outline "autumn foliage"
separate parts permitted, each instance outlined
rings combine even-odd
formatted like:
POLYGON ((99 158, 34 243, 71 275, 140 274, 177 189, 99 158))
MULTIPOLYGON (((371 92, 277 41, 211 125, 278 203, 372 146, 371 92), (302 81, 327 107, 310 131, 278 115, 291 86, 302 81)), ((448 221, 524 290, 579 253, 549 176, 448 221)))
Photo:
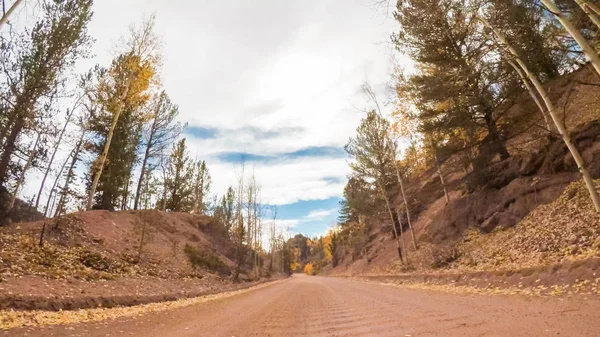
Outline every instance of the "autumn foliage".
POLYGON ((314 276, 314 273, 313 266, 311 263, 307 263, 304 268, 304 272, 305 274, 310 276, 314 276))

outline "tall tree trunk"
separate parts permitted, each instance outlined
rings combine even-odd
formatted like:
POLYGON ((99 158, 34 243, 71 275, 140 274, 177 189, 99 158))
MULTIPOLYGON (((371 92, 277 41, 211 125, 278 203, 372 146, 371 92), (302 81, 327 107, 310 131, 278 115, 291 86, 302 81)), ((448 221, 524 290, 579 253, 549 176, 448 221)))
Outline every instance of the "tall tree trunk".
MULTIPOLYGON (((148 158, 150 153, 152 140, 154 135, 151 132, 149 139, 145 152, 141 168, 141 172, 138 181, 135 198, 134 205, 134 210, 137 210, 138 208, 142 185, 146 174, 146 170, 148 158)), ((156 118, 155 121, 153 124, 156 122, 156 118)))
POLYGON ((59 172, 58 173, 51 189, 51 192, 49 196, 47 201, 46 206, 44 213, 44 216, 51 216, 51 210, 53 209, 54 205, 50 206, 51 197, 53 193, 56 194, 56 188, 59 182, 65 167, 69 161, 70 157, 73 153, 73 151, 72 151, 63 163, 59 172))
POLYGON ((132 178, 128 179, 125 188, 124 195, 122 196, 121 205, 121 210, 126 210, 127 206, 128 197, 129 193, 129 188, 131 179, 132 178))
POLYGON ((575 0, 577 3, 590 19, 597 27, 598 28, 600 28, 600 20, 598 16, 596 15, 600 15, 600 8, 599 8, 593 4, 586 0, 575 0))
POLYGON ((164 166, 162 166, 162 162, 161 161, 161 166, 163 178, 163 185, 162 206, 160 207, 162 211, 166 211, 166 206, 168 193, 167 188, 167 178, 164 166))
POLYGON ((437 153, 437 147, 432 143, 432 148, 434 152, 434 160, 437 168, 437 172, 443 189, 446 202, 447 205, 450 201, 448 192, 443 175, 441 164, 437 153))
POLYGON ((8 170, 10 163, 12 155, 16 148, 16 143, 18 136, 23 128, 24 124, 24 117, 19 117, 19 113, 17 119, 11 130, 9 135, 4 144, 3 152, 0 161, 0 185, 5 183, 8 178, 8 170))
MULTIPOLYGON (((519 64, 542 98, 553 121, 564 142, 569 150, 582 176, 588 190, 589 194, 597 213, 600 213, 600 197, 596 190, 594 182, 588 170, 586 169, 585 164, 577 148, 572 142, 568 133, 560 118, 556 114, 555 108, 546 91, 538 79, 529 69, 519 55, 515 48, 510 45, 504 35, 492 26, 485 19, 481 19, 488 27, 492 29, 500 42, 506 46, 509 51, 519 64)), ((542 0, 545 3, 549 0, 542 0)))
POLYGON ((248 245, 251 249, 253 246, 252 237, 252 229, 253 231, 252 224, 252 216, 251 212, 252 198, 252 187, 253 189, 252 185, 248 186, 248 192, 247 213, 247 224, 248 222, 247 241, 248 245))
POLYGON ((510 156, 503 139, 497 127, 496 121, 492 115, 492 111, 488 111, 485 115, 484 119, 485 119, 486 124, 492 143, 492 147, 496 153, 500 154, 500 159, 503 160, 508 159, 510 156))
POLYGON ((574 39, 581 48, 585 55, 589 58, 592 65, 596 71, 596 72, 600 77, 600 57, 594 48, 592 47, 578 30, 561 11, 553 2, 552 0, 540 0, 548 9, 548 10, 554 14, 565 29, 574 39))
POLYGON ((64 134, 67 128, 75 109, 72 109, 67 115, 67 119, 60 133, 56 144, 55 145, 54 149, 44 174, 42 181, 41 181, 35 204, 35 208, 37 209, 39 205, 40 199, 44 188, 45 182, 50 171, 55 157, 62 140, 64 134))
POLYGON ((16 0, 15 2, 4 15, 0 19, 0 30, 5 25, 12 14, 14 14, 14 12, 16 9, 24 0, 16 0))
POLYGON ((544 119, 545 125, 548 131, 551 131, 551 125, 548 117, 537 95, 522 71, 517 64, 516 64, 511 60, 507 61, 514 69, 517 73, 519 77, 522 81, 528 92, 534 101, 536 105, 540 111, 544 119))
POLYGON ((74 173, 75 167, 76 166, 83 142, 85 134, 85 131, 82 131, 79 139, 75 147, 72 152, 72 157, 70 165, 67 173, 65 182, 61 190, 61 193, 57 207, 54 217, 61 215, 64 211, 65 202, 66 196, 68 192, 69 187, 71 178, 74 173))
POLYGON ((4 142, 7 134, 11 127, 13 123, 12 117, 11 119, 9 115, 9 118, 7 118, 6 122, 2 127, 0 130, 0 149, 3 149, 4 147, 4 142))
POLYGON ((103 151, 94 166, 98 166, 95 168, 94 177, 90 189, 87 200, 86 211, 92 210, 93 201, 94 197, 104 166, 108 153, 114 132, 121 113, 123 109, 123 102, 127 96, 129 92, 129 88, 130 84, 128 83, 125 90, 120 98, 121 104, 118 108, 117 112, 114 114, 113 119, 111 123, 110 129, 106 139, 105 145, 103 151))
POLYGON ((148 176, 145 181, 145 185, 144 202, 144 208, 147 209, 149 208, 149 201, 152 196, 149 191, 149 181, 148 176))
POLYGON ((407 217, 407 221, 411 235, 414 249, 418 251, 418 247, 416 239, 411 220, 410 212, 407 198, 406 198, 403 181, 400 172, 397 162, 396 163, 396 172, 398 181, 400 185, 401 191, 402 200, 405 206, 406 215, 407 217))
POLYGON ((401 243, 403 252, 404 250, 404 255, 406 264, 408 264, 409 263, 408 258, 408 250, 407 250, 405 241, 404 236, 404 231, 401 219, 401 215, 399 210, 397 208, 396 210, 396 214, 400 228, 400 239, 401 243))
MULTIPOLYGON (((404 246, 404 240, 402 240, 402 245, 400 242, 400 238, 397 231, 393 213, 391 206, 390 201, 381 183, 377 183, 381 194, 383 196, 386 203, 387 210, 391 220, 393 229, 394 237, 396 239, 396 243, 399 257, 402 263, 404 263, 404 256, 407 252, 404 246)), ((400 219, 397 220, 400 221, 400 219)), ((401 230, 402 233, 402 227, 401 230)))
POLYGON ((53 210, 56 202, 56 191, 52 190, 54 191, 51 191, 50 196, 52 200, 52 202, 49 209, 48 213, 51 214, 51 210, 53 210), (55 193, 52 193, 53 192, 55 193))
POLYGON ((23 169, 20 177, 15 186, 8 209, 11 210, 14 206, 19 190, 23 184, 27 172, 32 163, 36 153, 36 149, 40 139, 42 133, 38 133, 35 141, 31 150, 30 149, 30 154, 26 163, 23 169))

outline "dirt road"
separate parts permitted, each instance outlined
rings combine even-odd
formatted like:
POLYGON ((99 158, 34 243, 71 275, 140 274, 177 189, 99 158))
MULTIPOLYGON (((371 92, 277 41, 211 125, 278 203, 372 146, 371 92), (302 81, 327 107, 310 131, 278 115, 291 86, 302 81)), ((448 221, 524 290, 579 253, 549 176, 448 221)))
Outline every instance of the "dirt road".
POLYGON ((289 280, 229 298, 160 313, 154 313, 138 318, 70 326, 60 326, 5 332, 8 336, 134 336, 154 337, 175 336, 189 337, 206 336, 242 337, 250 336, 473 336, 600 336, 600 300, 579 298, 540 298, 474 295, 452 295, 435 292, 412 291, 394 287, 341 279, 300 276, 295 276, 289 280))

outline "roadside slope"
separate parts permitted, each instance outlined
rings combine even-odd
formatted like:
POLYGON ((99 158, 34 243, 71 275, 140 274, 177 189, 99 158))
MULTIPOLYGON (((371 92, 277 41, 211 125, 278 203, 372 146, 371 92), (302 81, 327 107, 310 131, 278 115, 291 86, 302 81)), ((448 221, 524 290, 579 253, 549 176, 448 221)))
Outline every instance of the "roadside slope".
MULTIPOLYGON (((167 213, 155 211, 123 212, 92 211, 72 214, 66 216, 32 223, 14 224, 0 229, 0 308, 57 310, 62 309, 74 309, 103 306, 108 307, 186 298, 226 290, 236 289, 236 285, 232 283, 235 249, 228 237, 227 231, 214 222, 211 217, 179 213, 167 213)), ((246 262, 242 267, 242 273, 251 267, 246 262)), ((240 279, 249 280, 243 273, 240 279)))

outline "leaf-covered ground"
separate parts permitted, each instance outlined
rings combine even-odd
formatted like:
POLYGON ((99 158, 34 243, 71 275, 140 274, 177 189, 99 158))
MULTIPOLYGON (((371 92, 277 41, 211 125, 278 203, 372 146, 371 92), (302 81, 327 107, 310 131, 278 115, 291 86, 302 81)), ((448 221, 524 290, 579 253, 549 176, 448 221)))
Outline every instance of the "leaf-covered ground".
POLYGON ((43 326, 65 324, 71 324, 87 322, 95 322, 113 319, 140 316, 152 312, 160 312, 177 308, 180 308, 238 295, 256 289, 267 286, 267 284, 261 284, 253 287, 211 295, 166 302, 154 303, 140 305, 128 307, 83 309, 70 311, 16 311, 10 310, 4 311, 0 311, 0 330, 7 330, 21 327, 36 326, 43 326))
POLYGON ((516 269, 583 259, 600 256, 600 219, 592 204, 587 190, 582 180, 569 185, 558 199, 550 204, 539 206, 527 216, 516 226, 509 228, 500 228, 488 234, 483 234, 473 230, 468 231, 456 247, 455 255, 456 259, 450 266, 457 269, 480 270, 516 269))

